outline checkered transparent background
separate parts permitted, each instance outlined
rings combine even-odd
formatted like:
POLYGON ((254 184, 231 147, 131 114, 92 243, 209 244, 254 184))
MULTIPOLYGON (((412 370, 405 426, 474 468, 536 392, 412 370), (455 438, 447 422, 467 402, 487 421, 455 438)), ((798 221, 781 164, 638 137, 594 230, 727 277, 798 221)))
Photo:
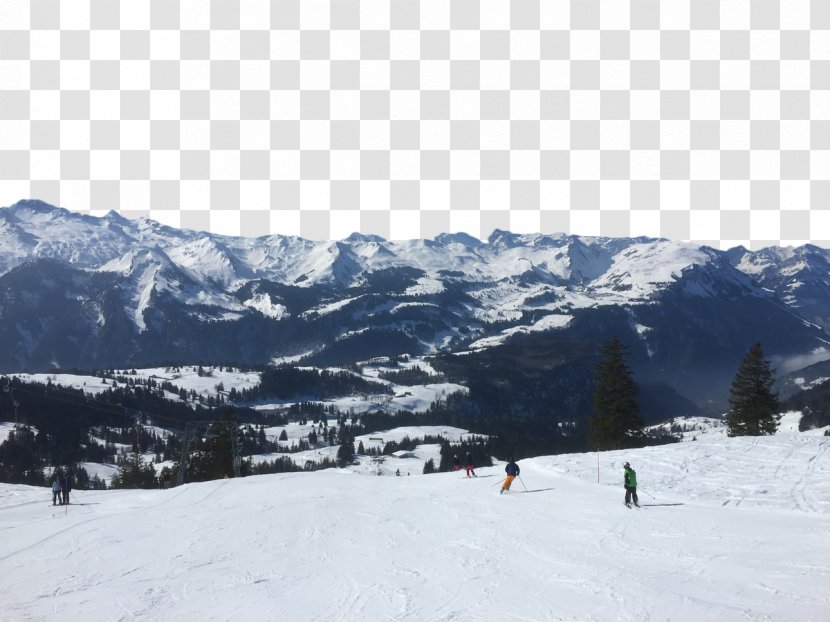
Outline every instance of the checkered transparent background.
POLYGON ((146 215, 172 225, 235 234, 285 233, 320 239, 341 238, 356 230, 399 240, 461 230, 484 238, 496 227, 518 232, 559 231, 589 235, 659 235, 722 246, 812 242, 830 246, 830 0, 136 0, 0 0, 0 204, 30 196, 97 215, 114 208, 129 216, 146 215))

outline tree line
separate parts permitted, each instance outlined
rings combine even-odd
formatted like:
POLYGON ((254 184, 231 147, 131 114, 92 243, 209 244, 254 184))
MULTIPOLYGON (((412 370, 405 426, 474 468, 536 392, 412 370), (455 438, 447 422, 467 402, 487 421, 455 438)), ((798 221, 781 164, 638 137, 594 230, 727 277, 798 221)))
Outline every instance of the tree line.
MULTIPOLYGON (((355 436, 406 425, 445 425, 478 431, 482 439, 449 445, 444 439, 427 437, 422 442, 442 442, 441 459, 435 470, 449 470, 447 453, 473 451, 478 464, 485 464, 491 455, 503 459, 593 450, 619 449, 678 440, 671 434, 646 434, 636 398, 637 388, 630 368, 625 363, 626 349, 616 337, 602 347, 602 358, 595 368, 591 416, 586 420, 563 421, 560 417, 497 412, 464 393, 450 394, 436 401, 423 413, 374 411, 359 414, 341 412, 333 406, 307 401, 291 405, 284 413, 265 414, 246 409, 206 407, 163 399, 162 386, 117 380, 96 396, 85 395, 82 391, 11 379, 8 394, 22 423, 0 445, 0 481, 45 485, 47 467, 71 467, 77 474, 78 486, 99 485, 76 465, 85 462, 118 463, 118 471, 112 485, 146 487, 156 485, 153 463, 172 461, 175 476, 182 450, 181 439, 175 428, 162 425, 165 421, 184 422, 219 418, 245 420, 231 439, 226 426, 194 442, 185 481, 201 481, 233 473, 231 445, 236 442, 242 455, 292 453, 323 446, 338 446, 336 460, 298 466, 288 455, 255 463, 249 456, 241 461, 241 475, 344 466, 352 462, 355 455, 371 455, 379 450, 354 447, 355 436), (264 425, 286 425, 290 420, 314 423, 307 435, 287 445, 285 431, 277 441, 267 438, 264 425), (163 436, 147 425, 151 421, 169 429, 163 436), (156 456, 149 463, 141 456, 149 452, 156 456)), ((777 430, 780 406, 772 388, 774 373, 759 344, 753 345, 743 359, 732 383, 727 428, 729 436, 771 434, 777 430)), ((348 373, 319 372, 279 366, 263 370, 265 392, 277 391, 303 393, 316 386, 336 392, 375 384, 348 373), (284 384, 295 380, 300 384, 292 390, 284 384)), ((415 447, 413 438, 385 444, 382 454, 415 447)), ((248 389, 248 398, 257 392, 248 389)))
POLYGON ((367 394, 391 394, 391 389, 386 384, 367 380, 348 371, 336 371, 309 369, 302 369, 286 364, 276 366, 268 366, 262 372, 260 383, 257 386, 240 390, 233 388, 229 391, 229 399, 234 402, 251 402, 269 398, 286 400, 311 396, 318 400, 322 400, 362 393, 367 394))

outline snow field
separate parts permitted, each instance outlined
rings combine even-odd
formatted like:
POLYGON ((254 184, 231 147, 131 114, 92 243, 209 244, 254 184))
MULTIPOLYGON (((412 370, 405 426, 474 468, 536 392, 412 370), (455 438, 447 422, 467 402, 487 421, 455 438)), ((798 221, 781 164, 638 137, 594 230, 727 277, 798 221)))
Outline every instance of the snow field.
MULTIPOLYGON (((343 413, 347 413, 354 409, 356 413, 379 410, 392 413, 402 410, 413 412, 425 412, 434 401, 445 398, 449 394, 461 391, 466 392, 467 388, 461 385, 450 383, 437 383, 433 384, 411 386, 399 385, 392 385, 395 389, 395 395, 379 394, 375 396, 367 395, 355 395, 325 400, 313 399, 314 403, 326 406, 333 405, 343 413)), ((272 410, 286 407, 305 400, 294 399, 289 401, 264 401, 251 406, 257 410, 272 410)))
POLYGON ((781 435, 763 438, 712 438, 667 446, 600 454, 600 484, 596 479, 597 454, 558 455, 520 461, 522 475, 508 495, 498 495, 503 466, 481 469, 475 480, 452 473, 413 477, 366 477, 348 470, 273 475, 193 484, 170 490, 77 492, 79 505, 52 509, 47 489, 0 484, 0 562, 4 571, 0 589, 4 620, 225 620, 229 619, 469 621, 492 620, 670 620, 675 621, 826 620, 830 599, 826 589, 830 575, 830 438, 781 435), (638 472, 642 510, 624 508, 621 464, 627 460, 638 472))
MULTIPOLYGON (((418 365, 428 373, 436 373, 429 364, 415 357, 398 367, 366 366, 361 377, 389 385, 393 388, 394 394, 349 396, 328 400, 311 400, 324 405, 333 405, 343 412, 353 409, 356 413, 378 409, 388 412, 403 410, 414 412, 423 412, 435 401, 455 392, 468 391, 467 387, 452 383, 440 383, 410 386, 398 385, 379 379, 378 374, 382 371, 396 371, 418 365)), ((160 383, 167 381, 189 393, 194 390, 200 396, 218 396, 221 392, 216 387, 222 383, 225 393, 233 387, 240 391, 257 386, 260 382, 260 373, 235 370, 224 367, 221 372, 218 367, 204 366, 204 375, 198 376, 198 366, 183 365, 176 368, 153 368, 137 369, 134 376, 122 370, 116 370, 116 374, 146 380, 151 378, 160 383)), ((14 373, 22 381, 46 383, 50 380, 57 386, 78 389, 91 394, 97 394, 111 388, 111 380, 104 384, 100 377, 65 374, 38 374, 14 373)), ((265 410, 283 408, 304 400, 295 399, 290 401, 267 400, 251 405, 254 409, 265 410)), ((167 392, 166 397, 171 400, 180 401, 179 395, 167 392)), ((328 371, 345 371, 330 367, 328 371)))
MULTIPOLYGON (((420 444, 412 452, 414 457, 401 459, 382 455, 380 463, 375 457, 366 455, 355 455, 356 465, 350 469, 360 473, 368 473, 376 475, 378 470, 387 475, 394 475, 399 468, 402 474, 419 475, 423 473, 424 464, 432 458, 436 467, 440 464, 440 444, 420 444)), ((439 435, 451 442, 459 442, 463 437, 472 435, 466 430, 449 426, 405 426, 387 430, 356 436, 354 443, 356 451, 362 441, 365 450, 372 449, 382 450, 386 443, 393 441, 399 442, 406 437, 413 439, 439 435)), ((283 457, 288 457, 296 464, 303 467, 307 461, 320 462, 324 459, 336 460, 339 445, 316 448, 301 452, 289 453, 256 454, 250 457, 256 463, 273 460, 283 457)), ((313 424, 300 425, 296 422, 288 425, 266 428, 266 434, 269 440, 276 440, 284 428, 288 439, 280 444, 289 446, 294 439, 306 438, 313 424)))

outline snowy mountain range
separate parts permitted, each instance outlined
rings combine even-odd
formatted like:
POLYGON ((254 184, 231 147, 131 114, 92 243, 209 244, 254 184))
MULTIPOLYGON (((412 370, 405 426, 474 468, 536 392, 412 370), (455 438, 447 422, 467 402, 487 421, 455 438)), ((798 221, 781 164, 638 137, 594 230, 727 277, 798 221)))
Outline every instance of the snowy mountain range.
POLYGON ((171 228, 147 219, 129 220, 113 212, 99 219, 27 199, 0 211, 0 369, 9 371, 117 367, 194 361, 252 363, 302 356, 311 364, 334 365, 391 354, 464 353, 471 357, 525 347, 557 351, 566 344, 589 343, 595 346, 616 334, 630 347, 632 367, 644 381, 663 382, 693 399, 720 398, 748 345, 758 340, 778 364, 804 359, 804 365, 830 356, 830 251, 816 247, 718 250, 684 242, 647 238, 612 238, 494 232, 485 243, 465 234, 442 234, 431 240, 390 241, 356 233, 341 241, 312 241, 292 236, 234 237, 171 228))

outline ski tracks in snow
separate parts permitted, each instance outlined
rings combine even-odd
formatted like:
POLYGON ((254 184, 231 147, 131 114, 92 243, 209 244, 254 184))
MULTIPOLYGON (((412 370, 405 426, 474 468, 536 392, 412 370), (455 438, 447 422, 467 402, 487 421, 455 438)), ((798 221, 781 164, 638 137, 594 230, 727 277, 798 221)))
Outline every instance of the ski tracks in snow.
POLYGON ((793 486, 793 501, 800 510, 816 513, 827 511, 821 507, 821 503, 827 506, 829 497, 826 485, 821 502, 816 498, 816 488, 820 488, 827 479, 825 475, 830 469, 826 463, 825 454, 828 446, 826 442, 819 446, 817 452, 808 459, 806 469, 793 486), (822 474, 821 478, 816 477, 817 471, 822 474))
MULTIPOLYGON (((830 496, 830 439, 774 437, 767 439, 703 439, 694 443, 601 454, 602 484, 596 484, 596 453, 553 456, 521 461, 522 475, 530 489, 556 487, 549 495, 497 495, 489 480, 460 482, 454 473, 408 478, 377 478, 336 470, 201 483, 167 491, 110 491, 87 494, 96 504, 54 513, 25 502, 44 493, 28 488, 13 501, 23 505, 0 512, 0 525, 16 537, 0 540, 4 576, 0 596, 11 619, 161 620, 284 619, 325 622, 372 620, 470 622, 484 619, 531 620, 819 619, 830 603, 822 587, 830 573, 826 542, 830 496), (641 512, 623 507, 621 464, 630 459, 646 491, 657 498, 657 506, 641 512), (682 500, 684 507, 658 507, 682 500)), ((498 467, 483 472, 501 474, 498 467)))

